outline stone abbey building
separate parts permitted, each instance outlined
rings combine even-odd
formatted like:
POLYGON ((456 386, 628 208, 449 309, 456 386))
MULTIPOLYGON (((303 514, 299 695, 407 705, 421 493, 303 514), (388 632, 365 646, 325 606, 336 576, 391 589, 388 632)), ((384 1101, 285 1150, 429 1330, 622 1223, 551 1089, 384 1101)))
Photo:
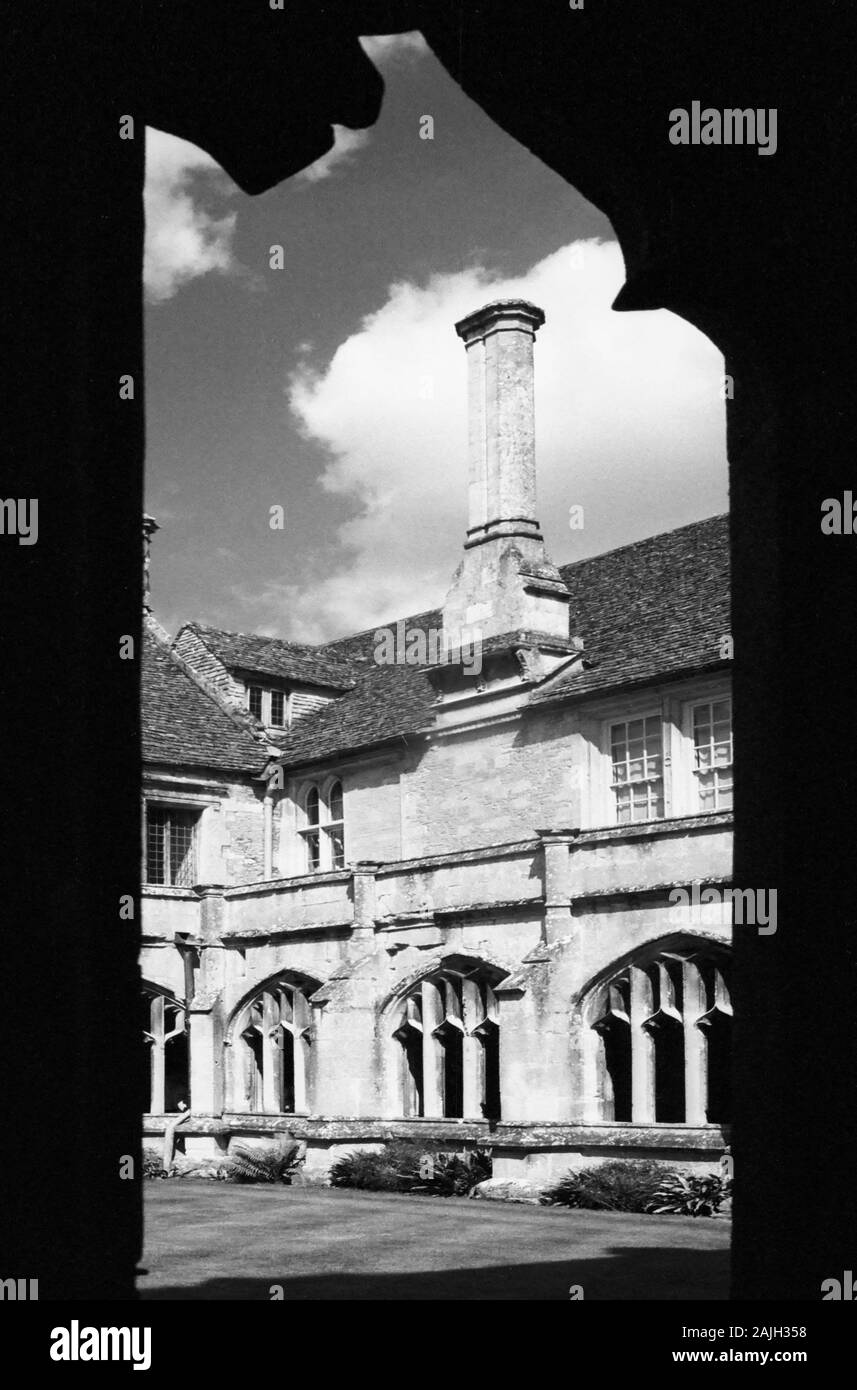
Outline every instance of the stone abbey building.
POLYGON ((729 915, 721 900, 731 876, 732 777, 727 520, 721 516, 558 568, 547 556, 535 512, 533 345, 543 312, 518 300, 490 303, 458 324, 469 372, 469 518, 462 558, 442 608, 393 622, 384 649, 375 629, 316 647, 186 623, 172 642, 147 611, 143 698, 144 754, 143 1025, 152 1064, 146 1135, 159 1135, 182 1105, 191 1109, 180 1130, 187 1153, 212 1154, 288 1132, 307 1142, 307 1169, 323 1170, 339 1152, 405 1135, 445 1145, 491 1144, 496 1176, 539 1180, 601 1157, 648 1156, 713 1166, 726 1141, 730 1099, 729 915), (689 910, 673 890, 695 886, 703 903, 689 910))

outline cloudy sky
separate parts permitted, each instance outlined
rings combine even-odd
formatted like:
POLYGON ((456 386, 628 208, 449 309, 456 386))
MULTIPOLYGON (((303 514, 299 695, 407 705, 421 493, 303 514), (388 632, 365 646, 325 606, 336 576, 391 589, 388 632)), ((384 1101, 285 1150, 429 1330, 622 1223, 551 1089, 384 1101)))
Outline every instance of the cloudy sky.
POLYGON ((552 558, 560 564, 725 510, 727 504, 722 357, 700 333, 669 313, 616 314, 609 307, 623 280, 622 258, 607 219, 489 120, 463 95, 416 36, 368 41, 388 84, 382 116, 371 132, 340 132, 334 151, 309 170, 259 198, 243 196, 206 153, 159 131, 147 138, 147 508, 161 524, 151 560, 155 612, 170 631, 189 618, 241 631, 321 641, 440 604, 460 554, 466 523, 466 361, 453 322, 492 297, 525 296, 547 312, 535 346, 539 512, 552 558), (584 529, 569 529, 571 507, 584 506, 584 529), (434 118, 434 140, 420 139, 421 116, 434 118), (283 530, 268 525, 273 506, 284 508, 283 530), (283 269, 271 269, 271 246, 283 246, 283 269))

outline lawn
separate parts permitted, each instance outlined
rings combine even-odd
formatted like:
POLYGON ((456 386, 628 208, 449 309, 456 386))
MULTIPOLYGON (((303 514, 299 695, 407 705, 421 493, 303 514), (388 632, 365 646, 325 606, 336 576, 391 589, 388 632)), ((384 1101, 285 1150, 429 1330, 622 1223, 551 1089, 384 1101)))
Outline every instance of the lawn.
POLYGON ((568 1300, 571 1285, 581 1286, 586 1300, 643 1299, 723 1300, 728 1296, 729 1220, 577 1211, 493 1202, 280 1186, 237 1186, 201 1181, 146 1182, 146 1240, 140 1289, 144 1299, 269 1300, 272 1286, 281 1286, 283 1300, 568 1300))

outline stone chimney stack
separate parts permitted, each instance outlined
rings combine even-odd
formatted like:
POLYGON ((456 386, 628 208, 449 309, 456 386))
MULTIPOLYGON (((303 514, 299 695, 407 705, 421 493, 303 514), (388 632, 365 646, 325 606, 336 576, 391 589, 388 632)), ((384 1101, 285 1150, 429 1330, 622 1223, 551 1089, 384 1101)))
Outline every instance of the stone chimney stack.
POLYGON ((151 541, 154 534, 160 528, 155 519, 148 514, 144 514, 142 523, 143 543, 143 609, 146 614, 151 613, 150 592, 150 553, 151 541))
POLYGON ((568 638, 568 594, 560 575, 547 556, 536 513, 533 347, 536 332, 546 320, 542 309, 524 300, 498 300, 485 305, 456 324, 456 331, 465 343, 468 362, 469 455, 468 476, 469 518, 464 557, 456 573, 444 607, 445 643, 454 647, 469 640, 522 631, 564 640, 568 638))

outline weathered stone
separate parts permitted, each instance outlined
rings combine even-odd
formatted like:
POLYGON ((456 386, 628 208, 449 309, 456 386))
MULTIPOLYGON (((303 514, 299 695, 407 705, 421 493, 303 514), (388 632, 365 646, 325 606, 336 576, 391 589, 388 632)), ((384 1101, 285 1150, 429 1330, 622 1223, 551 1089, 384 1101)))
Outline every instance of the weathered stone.
POLYGON ((538 1204, 543 1189, 536 1184, 525 1180, 515 1180, 492 1178, 479 1183, 472 1191, 471 1196, 476 1199, 504 1201, 533 1204, 538 1204))

